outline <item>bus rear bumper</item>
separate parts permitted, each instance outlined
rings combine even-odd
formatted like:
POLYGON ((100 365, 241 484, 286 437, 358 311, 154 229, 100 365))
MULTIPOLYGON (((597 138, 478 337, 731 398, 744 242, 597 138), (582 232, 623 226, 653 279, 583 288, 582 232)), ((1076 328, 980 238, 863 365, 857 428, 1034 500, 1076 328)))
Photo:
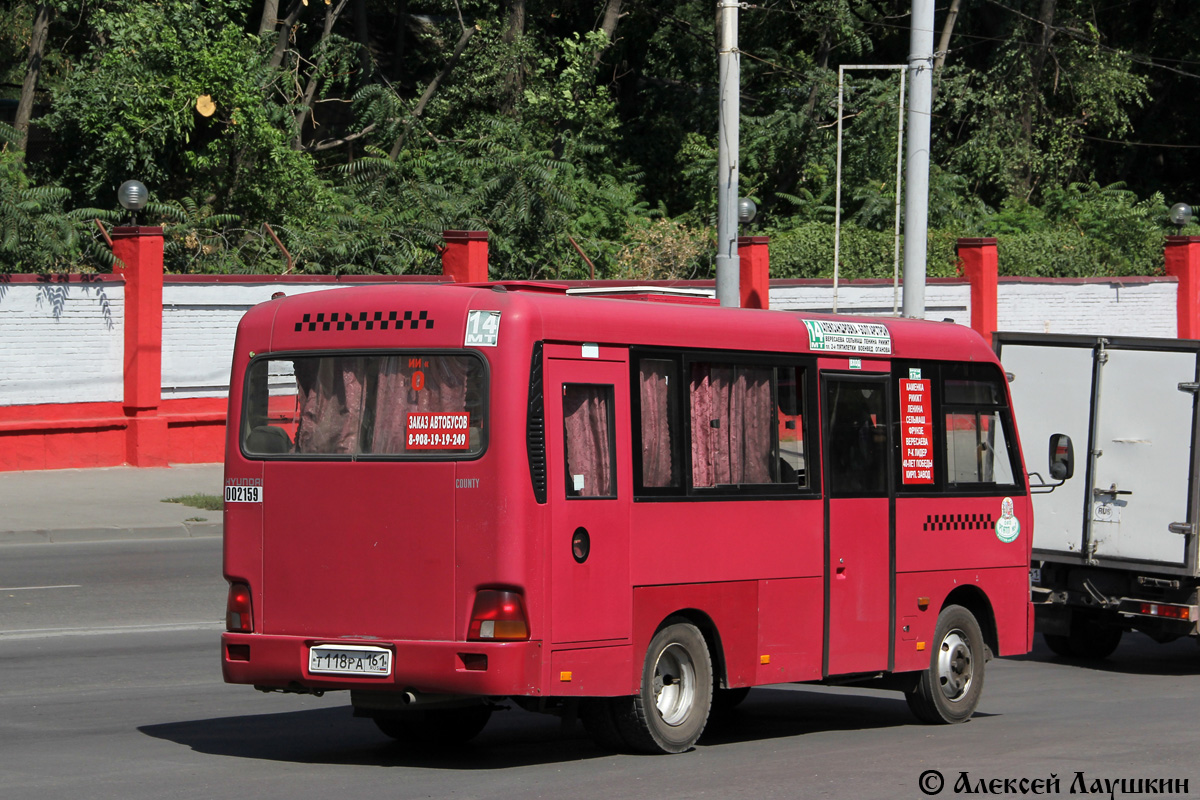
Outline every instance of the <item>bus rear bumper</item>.
POLYGON ((539 679, 542 662, 542 643, 534 641, 510 642, 433 642, 327 639, 307 637, 224 633, 221 640, 223 677, 227 683, 255 685, 259 687, 303 692, 314 691, 353 690, 385 692, 414 690, 422 692, 488 696, 537 696, 542 694, 539 679), (309 648, 316 644, 367 645, 392 650, 392 675, 386 676, 316 674, 309 671, 309 648))

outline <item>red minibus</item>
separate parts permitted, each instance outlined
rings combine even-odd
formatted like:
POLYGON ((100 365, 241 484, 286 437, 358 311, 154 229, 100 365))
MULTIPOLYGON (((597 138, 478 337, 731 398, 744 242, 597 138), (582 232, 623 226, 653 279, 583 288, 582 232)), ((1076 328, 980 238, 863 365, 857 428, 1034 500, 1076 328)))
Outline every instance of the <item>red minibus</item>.
POLYGON ((583 296, 559 285, 498 284, 341 288, 272 300, 250 310, 240 323, 233 362, 225 476, 224 571, 230 587, 222 655, 224 680, 269 691, 313 693, 347 689, 356 715, 371 718, 386 735, 416 743, 463 741, 480 732, 495 708, 509 705, 579 717, 599 744, 621 750, 680 753, 698 741, 713 708, 737 703, 752 686, 793 682, 861 684, 902 690, 918 719, 959 723, 973 715, 991 656, 1028 653, 1031 641, 1029 488, 1002 368, 981 336, 957 324, 705 307, 695 303, 583 296))

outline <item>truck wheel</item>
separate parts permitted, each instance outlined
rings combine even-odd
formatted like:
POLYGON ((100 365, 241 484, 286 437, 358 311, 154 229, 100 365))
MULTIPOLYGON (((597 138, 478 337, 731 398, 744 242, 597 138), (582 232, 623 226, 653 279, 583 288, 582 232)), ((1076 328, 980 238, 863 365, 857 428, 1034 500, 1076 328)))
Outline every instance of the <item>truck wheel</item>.
POLYGON ((981 630, 974 616, 962 606, 952 605, 942 610, 937 621, 930 667, 921 673, 915 687, 906 693, 907 703, 916 717, 927 724, 966 722, 975 711, 983 689, 985 673, 985 650, 981 630))
POLYGON ((399 714, 375 717, 374 721, 381 732, 394 739, 412 745, 431 746, 435 747, 463 743, 477 736, 489 721, 492 711, 491 706, 481 705, 467 707, 404 712, 399 714))
POLYGON ((1091 660, 1103 660, 1114 652, 1120 643, 1123 633, 1120 627, 1106 623, 1103 618, 1096 614, 1075 612, 1071 617, 1069 632, 1067 636, 1042 634, 1048 646, 1055 653, 1061 657, 1091 660))
POLYGON ((711 709, 713 680, 711 658, 704 638, 696 627, 684 620, 669 620, 669 624, 655 635, 649 645, 644 664, 639 694, 614 704, 614 717, 625 744, 635 751, 650 753, 681 753, 691 748, 703 732, 711 709))
POLYGON ((1064 658, 1071 658, 1075 657, 1075 653, 1072 647, 1070 636, 1043 633, 1043 639, 1050 650, 1055 654, 1064 658))
POLYGON ((1103 660, 1114 652, 1120 643, 1123 633, 1121 628, 1107 623, 1101 616, 1089 614, 1073 614, 1070 636, 1072 648, 1077 657, 1090 660, 1103 660))

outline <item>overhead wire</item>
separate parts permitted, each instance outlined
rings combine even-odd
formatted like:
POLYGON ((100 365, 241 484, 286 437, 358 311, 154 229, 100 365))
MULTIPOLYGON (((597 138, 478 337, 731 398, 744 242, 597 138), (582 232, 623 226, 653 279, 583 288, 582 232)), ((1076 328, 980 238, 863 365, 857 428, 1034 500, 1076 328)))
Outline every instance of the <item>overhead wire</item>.
MULTIPOLYGON (((1097 47, 1109 53, 1129 58, 1136 63, 1152 68, 1166 70, 1185 77, 1200 78, 1200 73, 1188 72, 1168 65, 1173 64, 1200 65, 1200 60, 1177 59, 1147 56, 1107 45, 1097 38, 1088 36, 1082 31, 1062 25, 1050 25, 1050 29, 1055 33, 1062 33, 1082 43, 1097 47)), ((984 36, 976 34, 956 33, 956 38, 971 40, 978 44, 990 43, 1003 44, 1014 43, 1024 46, 1034 47, 1041 46, 1039 42, 995 36, 984 36)), ((798 9, 785 9, 753 3, 742 6, 747 10, 762 11, 815 20, 820 16, 798 9)), ((899 32, 910 30, 910 25, 860 19, 858 19, 866 28, 883 28, 899 32)), ((1038 25, 1042 24, 1039 20, 1010 7, 999 0, 985 0, 988 4, 1038 25)), ((963 48, 952 48, 948 52, 952 53, 963 48)), ((1117 5, 1130 5, 1130 2, 1117 5)))

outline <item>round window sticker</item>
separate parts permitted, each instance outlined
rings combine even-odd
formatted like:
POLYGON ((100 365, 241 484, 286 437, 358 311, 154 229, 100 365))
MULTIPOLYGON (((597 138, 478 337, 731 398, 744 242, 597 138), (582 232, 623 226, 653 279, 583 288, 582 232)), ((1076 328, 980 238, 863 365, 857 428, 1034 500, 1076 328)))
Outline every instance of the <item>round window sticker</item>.
POLYGON ((1020 532, 1020 523, 1014 514, 1014 505, 1011 498, 1007 497, 1002 500, 1001 518, 995 522, 995 531, 997 536, 1002 542, 1009 543, 1017 539, 1020 532))

